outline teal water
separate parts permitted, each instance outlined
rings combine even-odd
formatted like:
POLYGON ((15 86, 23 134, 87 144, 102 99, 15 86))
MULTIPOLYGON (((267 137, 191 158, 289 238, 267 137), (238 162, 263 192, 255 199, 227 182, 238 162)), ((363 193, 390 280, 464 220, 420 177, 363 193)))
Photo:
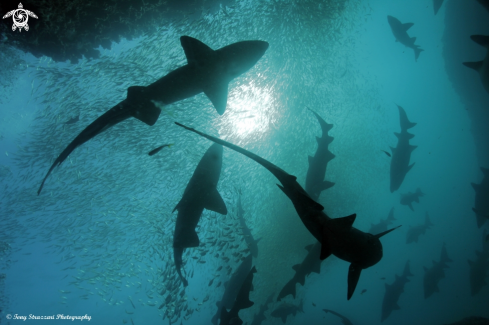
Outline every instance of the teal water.
MULTIPOLYGON (((251 299, 256 305, 239 313, 247 324, 272 292, 277 294, 293 274, 292 266, 305 258, 305 246, 316 242, 299 219, 289 199, 275 185, 278 181, 257 163, 225 148, 218 189, 230 211, 227 216, 204 210, 197 232, 206 245, 185 251, 185 271, 194 274, 181 297, 182 285, 166 304, 167 293, 161 294, 174 270, 172 244, 176 213, 172 213, 199 160, 212 143, 174 125, 175 120, 246 148, 294 175, 303 186, 310 156, 317 148, 315 137, 322 134, 316 119, 305 107, 311 108, 333 125, 329 149, 336 156, 328 165, 326 179, 336 183, 318 198, 330 217, 337 218, 356 213, 355 227, 366 232, 395 206, 395 225, 403 226, 381 239, 385 254, 379 263, 364 271, 352 300, 346 301, 348 263, 332 256, 321 264, 321 273, 309 275, 304 286, 297 286, 297 299, 288 296, 285 300, 292 303, 304 302, 304 312, 289 318, 287 324, 342 324, 338 318, 321 310, 326 307, 347 316, 354 324, 379 324, 386 283, 392 283, 409 259, 413 275, 398 302, 400 306, 382 324, 445 324, 470 316, 489 316, 487 285, 474 297, 470 292, 468 259, 475 260, 475 250, 482 250, 482 235, 473 212, 475 193, 470 184, 483 180, 468 116, 446 73, 443 57, 444 6, 435 17, 430 1, 244 1, 163 27, 135 40, 112 44, 111 50, 100 49, 101 59, 62 64, 18 52, 25 64, 17 65, 11 86, 2 88, 0 107, 1 241, 10 245, 1 254, 1 323, 9 324, 6 315, 89 315, 93 324, 167 324, 172 318, 178 324, 208 324, 216 310, 215 303, 223 294, 228 265, 236 270, 238 263, 232 254, 246 248, 236 220, 238 189, 241 193, 246 221, 255 238, 261 238, 251 299), (257 39, 271 44, 256 66, 230 83, 226 114, 219 116, 204 93, 165 107, 157 123, 151 128, 132 118, 104 132, 76 150, 49 178, 40 196, 36 192, 48 168, 69 142, 94 119, 126 97, 128 86, 149 84, 186 62, 178 37, 189 35, 216 49, 237 41, 257 39), (409 131, 415 135, 410 144, 418 146, 410 160, 416 163, 397 192, 389 193, 390 159, 381 151, 396 146, 399 129, 398 104, 417 125, 409 131), (423 293, 423 267, 438 259, 444 242, 452 261, 439 285, 440 292, 425 300, 423 293), (387 14, 414 25, 408 32, 424 50, 416 63, 412 50, 396 42, 387 22, 387 14), (414 244, 405 244, 408 227, 422 223, 427 211, 434 226, 414 244), (400 194, 419 188, 426 194, 412 210, 399 204, 400 194), (229 237, 235 247, 222 250, 203 239, 213 236, 225 236, 224 226, 233 230, 229 237), (175 144, 150 158, 146 153, 165 142, 175 144), (186 317, 172 316, 177 305, 194 311, 186 317), (79 114, 79 123, 63 124, 79 114), (227 263, 215 253, 232 258, 227 263), (200 260, 191 258, 206 253, 200 260)), ((268 316, 280 303, 270 303, 265 324, 281 324, 282 320, 268 316)), ((483 50, 467 60, 485 56, 483 50)), ((59 324, 45 319, 44 324, 59 324)))

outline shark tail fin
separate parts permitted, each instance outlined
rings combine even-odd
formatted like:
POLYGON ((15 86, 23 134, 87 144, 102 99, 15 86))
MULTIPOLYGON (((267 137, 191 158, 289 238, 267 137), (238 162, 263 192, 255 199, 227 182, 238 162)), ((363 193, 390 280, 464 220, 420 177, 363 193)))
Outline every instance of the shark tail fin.
POLYGON ((128 104, 132 106, 131 115, 136 118, 150 126, 155 124, 161 112, 160 108, 156 107, 156 105, 150 100, 146 98, 144 94, 146 87, 140 86, 130 86, 127 91, 127 98, 128 104))
POLYGON ((479 71, 481 70, 483 65, 483 61, 479 61, 477 62, 463 62, 463 66, 464 65, 469 68, 473 69, 477 71, 479 71))
POLYGON ((421 52, 424 51, 424 50, 418 47, 417 46, 414 50, 415 58, 416 63, 418 59, 421 52))
POLYGON ((480 45, 489 49, 489 36, 481 35, 472 35, 470 38, 475 42, 480 45))

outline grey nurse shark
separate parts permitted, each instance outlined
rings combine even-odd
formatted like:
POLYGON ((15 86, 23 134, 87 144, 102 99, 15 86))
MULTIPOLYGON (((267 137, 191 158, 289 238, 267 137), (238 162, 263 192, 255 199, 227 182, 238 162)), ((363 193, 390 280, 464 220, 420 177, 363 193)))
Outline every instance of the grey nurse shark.
POLYGON ((47 178, 55 167, 59 165, 79 146, 111 127, 131 117, 136 118, 150 126, 155 124, 161 111, 154 102, 167 105, 196 95, 204 91, 220 115, 224 114, 227 103, 228 83, 254 66, 263 55, 269 46, 267 42, 261 41, 244 41, 231 44, 217 50, 212 50, 209 46, 194 38, 187 36, 182 36, 180 40, 187 59, 187 64, 172 71, 162 78, 147 86, 130 86, 127 91, 127 98, 110 109, 85 128, 60 154, 49 169, 38 190, 39 195, 47 178))
POLYGON ((227 214, 227 208, 222 198, 217 190, 217 186, 220 176, 222 164, 222 157, 223 149, 221 145, 217 144, 213 144, 206 152, 198 164, 184 191, 182 198, 176 206, 173 211, 178 210, 173 242, 175 267, 185 287, 188 283, 181 273, 182 261, 182 255, 185 248, 194 247, 199 246, 200 242, 195 229, 199 221, 204 209, 210 210, 225 215, 227 214))
POLYGON ((478 72, 483 86, 485 90, 489 93, 489 36, 481 35, 471 35, 471 39, 478 44, 486 48, 487 50, 484 60, 475 62, 464 62, 463 64, 468 67, 473 69, 478 72))
POLYGON ((402 23, 396 18, 392 16, 387 16, 388 22, 395 37, 396 41, 414 50, 415 58, 416 62, 418 58, 423 49, 419 48, 419 46, 414 44, 416 40, 416 37, 409 37, 407 31, 415 24, 411 23, 402 23))
POLYGON ((263 166, 275 176, 283 184, 278 186, 292 202, 301 220, 310 233, 322 244, 319 259, 323 260, 332 254, 339 258, 351 263, 349 269, 347 299, 351 298, 356 287, 362 270, 370 267, 378 263, 383 255, 382 245, 379 238, 395 229, 391 229, 376 235, 369 234, 352 227, 356 214, 341 218, 332 219, 323 211, 324 207, 312 199, 297 181, 296 177, 289 174, 274 164, 240 147, 215 137, 203 133, 179 123, 174 122, 178 125, 203 137, 227 147, 248 157, 263 166))

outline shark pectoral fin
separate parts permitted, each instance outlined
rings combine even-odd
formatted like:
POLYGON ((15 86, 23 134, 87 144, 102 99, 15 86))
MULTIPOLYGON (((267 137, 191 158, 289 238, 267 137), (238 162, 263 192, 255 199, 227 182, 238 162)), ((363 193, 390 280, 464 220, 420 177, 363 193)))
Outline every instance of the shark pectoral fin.
POLYGON ((223 115, 225 111, 227 103, 228 91, 228 82, 222 82, 218 83, 215 81, 203 87, 203 91, 212 103, 219 115, 223 115))
POLYGON ((179 207, 181 202, 181 201, 179 201, 179 202, 172 211, 173 214, 179 207))
MULTIPOLYGON (((318 210, 323 211, 324 209, 324 207, 320 204, 315 201, 307 195, 305 194, 303 194, 302 197, 307 203, 309 205, 318 210)), ((284 190, 283 187, 282 190, 284 190)), ((281 187, 280 185, 279 187, 281 187)))
POLYGON ((300 266, 300 264, 296 264, 292 266, 292 269, 297 272, 300 266))
POLYGON ((145 97, 144 92, 146 87, 140 86, 130 86, 127 91, 127 105, 131 106, 130 114, 134 117, 148 125, 151 126, 155 124, 161 112, 160 108, 159 108, 152 102, 145 97))
POLYGON ((215 52, 208 46, 202 42, 194 38, 187 36, 181 36, 180 39, 181 45, 185 53, 187 60, 188 64, 192 64, 197 63, 195 64, 203 63, 209 59, 215 52))
POLYGON ((200 241, 195 229, 191 229, 188 233, 188 236, 184 242, 185 242, 185 247, 197 247, 200 245, 200 241))
POLYGON ((463 66, 464 65, 469 68, 473 69, 477 71, 480 71, 482 69, 483 65, 483 61, 479 61, 477 62, 463 62, 463 66))
MULTIPOLYGON (((472 186, 475 191, 477 192, 481 189, 481 185, 480 184, 472 183, 471 184, 472 186)), ((475 210, 474 211, 475 213, 475 210)))
POLYGON ((415 164, 414 162, 413 164, 409 165, 407 169, 406 173, 410 171, 415 164))
POLYGON ((311 250, 314 246, 314 244, 309 244, 311 245, 307 245, 305 248, 309 253, 311 250))
POLYGON ((403 25, 402 23, 402 28, 406 31, 410 29, 414 24, 415 23, 404 23, 403 25))
POLYGON ((417 148, 418 146, 411 145, 408 147, 411 152, 417 148))
POLYGON ((471 35, 470 38, 475 42, 480 45, 484 47, 489 48, 489 36, 481 35, 471 35))
POLYGON ((321 183, 320 190, 321 191, 325 190, 335 185, 335 183, 333 182, 328 181, 324 181, 321 183))
POLYGON ((354 292, 358 282, 361 274, 362 268, 352 263, 349 268, 348 277, 348 287, 347 300, 350 300, 354 292))
POLYGON ((411 210, 414 211, 414 210, 411 203, 408 204, 408 205, 411 210))
POLYGON ((391 149, 392 154, 394 154, 396 148, 395 148, 391 146, 388 147, 391 149))
POLYGON ((412 37, 411 40, 413 45, 415 43, 416 39, 416 37, 412 37))
POLYGON ((205 209, 213 211, 219 213, 223 215, 227 215, 227 208, 221 196, 217 190, 218 189, 214 189, 209 192, 207 196, 205 206, 204 204, 205 209))

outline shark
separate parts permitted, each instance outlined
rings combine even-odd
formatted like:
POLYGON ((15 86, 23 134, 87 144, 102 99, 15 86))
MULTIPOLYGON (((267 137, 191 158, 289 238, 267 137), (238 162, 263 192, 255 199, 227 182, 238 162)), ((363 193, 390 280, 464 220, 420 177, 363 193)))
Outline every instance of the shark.
POLYGON ((407 205, 413 212, 414 210, 412 206, 412 203, 415 202, 419 203, 419 197, 425 196, 419 188, 417 188, 416 192, 410 192, 403 194, 401 194, 400 203, 402 205, 407 205))
POLYGON ((448 263, 452 261, 448 256, 445 244, 443 244, 440 260, 438 262, 434 261, 431 268, 424 267, 424 271, 425 271, 423 283, 424 289, 424 295, 425 299, 429 297, 434 293, 439 291, 438 283, 441 279, 445 278, 445 273, 444 269, 448 268, 448 263))
POLYGON ((403 274, 400 276, 396 275, 393 283, 389 285, 390 284, 385 284, 386 291, 384 297, 382 307, 381 322, 388 318, 392 311, 400 309, 398 302, 400 296, 404 291, 404 287, 406 283, 410 281, 407 277, 413 276, 410 271, 409 261, 407 261, 404 268, 403 274))
POLYGON ((435 16, 437 14, 442 5, 444 0, 433 0, 433 4, 434 12, 435 16))
POLYGON ((375 224, 372 224, 370 229, 368 232, 375 235, 376 234, 381 233, 387 230, 389 225, 396 220, 394 217, 394 207, 392 207, 386 219, 382 219, 379 223, 375 224))
POLYGON ((250 253, 241 263, 231 277, 230 280, 224 283, 225 291, 220 301, 216 302, 217 309, 216 313, 211 320, 212 324, 217 325, 223 308, 231 309, 239 291, 247 276, 252 267, 252 256, 250 253))
POLYGON ((346 325, 353 325, 353 323, 346 317, 332 310, 328 309, 323 309, 324 312, 328 313, 328 312, 340 318, 341 318, 343 324, 346 325))
POLYGON ((313 272, 319 274, 320 272, 320 266, 322 261, 317 257, 320 255, 321 247, 321 243, 319 242, 314 243, 305 247, 308 253, 302 262, 293 266, 292 267, 295 272, 294 276, 285 285, 280 292, 276 300, 279 301, 291 293, 294 298, 296 297, 296 282, 304 286, 306 277, 313 272))
POLYGON ((213 144, 206 152, 198 164, 184 191, 182 198, 172 211, 178 211, 174 233, 173 244, 175 265, 180 278, 186 287, 189 283, 183 276, 181 272, 182 262, 182 255, 185 248, 194 247, 198 247, 200 243, 198 236, 195 230, 204 209, 214 211, 223 215, 227 215, 227 208, 221 196, 217 190, 217 184, 219 180, 221 171, 223 147, 218 144, 213 144))
POLYGON ((40 194, 46 180, 55 167, 60 165, 78 147, 109 128, 129 118, 133 117, 150 126, 154 125, 159 117, 161 110, 156 104, 167 105, 196 95, 203 92, 209 98, 219 115, 224 114, 227 103, 228 83, 253 67, 264 54, 269 46, 268 42, 255 40, 249 41, 243 41, 231 44, 217 50, 212 49, 202 42, 189 36, 181 36, 180 41, 187 59, 187 64, 174 70, 148 86, 130 86, 127 91, 127 98, 113 107, 90 124, 67 146, 55 160, 43 180, 36 194, 40 194))
POLYGON ((316 117, 320 125, 322 132, 322 138, 316 137, 316 139, 318 146, 317 150, 314 156, 308 156, 309 167, 306 175, 305 190, 313 200, 317 201, 322 191, 323 191, 331 187, 336 183, 324 180, 328 162, 335 158, 335 155, 329 151, 328 146, 335 139, 327 134, 334 125, 327 123, 315 112, 308 108, 316 117))
MULTIPOLYGON (((487 285, 486 279, 489 272, 489 243, 483 238, 482 245, 482 251, 475 250, 476 257, 476 261, 468 260, 469 268, 470 268, 469 275, 471 294, 473 296, 477 295, 483 287, 487 285)), ((483 237, 486 237, 486 232, 483 237)))
POLYGON ((408 244, 414 242, 418 243, 419 236, 424 235, 428 229, 430 229, 433 225, 430 220, 428 212, 426 212, 425 218, 425 222, 421 224, 413 226, 409 228, 406 237, 406 243, 408 244))
POLYGON ((464 65, 478 72, 483 86, 485 90, 489 93, 489 36, 481 35, 472 35, 471 38, 473 41, 487 49, 486 56, 483 61, 471 62, 463 62, 464 65))
POLYGON ((242 207, 241 200, 241 192, 240 192, 238 197, 237 204, 237 213, 240 224, 241 230, 242 230, 245 241, 250 251, 250 252, 254 258, 257 258, 258 254, 258 242, 262 239, 260 238, 256 240, 255 240, 250 230, 247 226, 244 217, 244 212, 245 212, 242 207))
POLYGON ((388 15, 387 18, 392 31, 396 39, 396 41, 414 50, 415 58, 415 62, 419 58, 420 52, 425 51, 418 46, 414 44, 416 40, 416 37, 409 37, 407 31, 415 24, 411 23, 402 23, 396 18, 392 16, 388 15))
POLYGON ((271 315, 272 317, 281 318, 284 324, 287 320, 288 316, 292 315, 296 316, 297 312, 300 312, 304 313, 303 308, 303 301, 301 301, 299 305, 295 305, 288 303, 283 303, 276 308, 276 309, 272 311, 271 315))
POLYGON ((266 319, 265 314, 265 313, 268 309, 268 306, 271 302, 272 304, 274 294, 272 293, 267 299, 265 303, 264 304, 260 306, 260 309, 258 313, 254 315, 251 325, 261 325, 262 322, 266 319))
POLYGON ((233 305, 229 312, 228 312, 226 308, 222 308, 221 311, 220 325, 240 325, 244 322, 240 319, 238 314, 240 310, 249 308, 254 305, 254 302, 250 301, 249 296, 250 291, 253 291, 253 279, 254 275, 257 271, 254 265, 248 273, 244 281, 240 288, 233 305))
POLYGON ((417 124, 409 121, 406 112, 401 106, 397 105, 399 110, 401 131, 400 133, 394 133, 398 139, 398 143, 396 148, 390 147, 392 154, 390 169, 390 189, 391 193, 399 189, 407 173, 411 170, 415 163, 409 165, 412 151, 418 147, 416 146, 410 145, 409 140, 415 136, 406 131, 417 124))
POLYGON ((481 167, 481 170, 484 176, 480 184, 472 183, 471 184, 476 193, 475 198, 475 205, 473 209, 472 209, 475 213, 478 227, 481 228, 489 218, 489 169, 481 167))
POLYGON ((378 263, 382 259, 383 250, 380 238, 400 226, 376 235, 366 233, 352 226, 356 218, 356 214, 341 218, 332 219, 323 211, 324 207, 312 199, 297 181, 297 177, 290 174, 265 159, 242 148, 228 142, 201 132, 177 122, 174 123, 185 129, 240 153, 260 164, 275 176, 282 185, 277 185, 291 201, 305 227, 322 244, 319 259, 323 260, 332 255, 351 263, 348 272, 348 279, 347 300, 352 297, 363 269, 368 268, 378 263))

